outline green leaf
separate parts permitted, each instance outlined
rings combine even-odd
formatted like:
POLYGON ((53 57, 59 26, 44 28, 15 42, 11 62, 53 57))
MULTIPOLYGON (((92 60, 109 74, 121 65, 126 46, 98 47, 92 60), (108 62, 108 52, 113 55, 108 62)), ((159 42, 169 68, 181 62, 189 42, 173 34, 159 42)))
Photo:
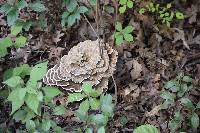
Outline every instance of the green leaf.
POLYGON ((191 101, 190 99, 186 98, 182 98, 181 101, 182 104, 189 109, 194 110, 195 108, 195 107, 191 101))
POLYGON ((27 38, 23 36, 18 36, 20 37, 17 37, 15 41, 16 45, 17 48, 24 47, 26 43, 27 39, 27 38))
POLYGON ((88 9, 84 6, 80 6, 78 9, 79 14, 80 13, 84 13, 88 11, 88 9))
POLYGON ((116 23, 115 27, 117 31, 122 31, 122 24, 120 22, 116 22, 116 23))
POLYGON ((47 10, 44 5, 40 2, 38 1, 39 2, 31 3, 29 4, 29 8, 33 10, 34 11, 38 12, 42 12, 47 10))
POLYGON ((69 16, 67 21, 68 25, 69 26, 71 26, 76 22, 76 18, 73 14, 69 16))
POLYGON ((168 3, 166 7, 167 8, 169 8, 167 9, 171 8, 171 3, 168 3))
POLYGON ((81 103, 78 110, 75 111, 75 115, 78 117, 79 117, 80 120, 85 121, 86 121, 87 117, 88 117, 88 113, 87 113, 89 109, 89 102, 87 98, 86 100, 81 103))
POLYGON ((162 91, 160 95, 163 99, 168 100, 172 100, 173 101, 174 100, 176 96, 174 94, 167 91, 163 91, 163 93, 162 91))
POLYGON ((17 21, 19 14, 19 13, 18 9, 14 8, 12 8, 12 11, 11 9, 7 15, 7 22, 8 26, 10 26, 14 24, 15 24, 16 20, 17 21))
POLYGON ((0 40, 0 48, 5 47, 6 48, 12 46, 12 39, 9 37, 7 37, 0 40))
POLYGON ((14 88, 18 86, 19 85, 23 84, 23 79, 22 81, 21 77, 17 76, 14 76, 10 78, 3 82, 5 84, 12 88, 14 88))
POLYGON ((69 12, 73 12, 76 8, 78 5, 77 1, 75 0, 70 0, 68 4, 67 5, 67 9, 69 12))
POLYGON ((37 81, 42 79, 45 75, 47 71, 47 66, 48 62, 43 62, 45 63, 42 63, 35 65, 32 69, 30 73, 30 80, 37 81))
POLYGON ((12 5, 8 4, 5 4, 1 6, 0 9, 0 13, 5 13, 6 14, 12 9, 12 5))
POLYGON ((73 93, 69 94, 69 95, 67 99, 69 102, 81 101, 82 99, 86 97, 86 95, 81 93, 73 93))
POLYGON ((24 8, 28 6, 27 2, 24 0, 20 0, 17 4, 17 6, 19 10, 24 8))
POLYGON ((123 37, 123 35, 117 35, 119 36, 115 36, 115 39, 116 45, 120 45, 124 42, 123 37))
POLYGON ((111 117, 113 116, 113 112, 114 106, 112 102, 112 96, 109 94, 104 95, 106 96, 101 96, 101 100, 100 98, 101 104, 101 110, 106 116, 111 117))
POLYGON ((12 74, 14 76, 18 76, 23 77, 27 75, 30 75, 31 67, 30 68, 28 64, 24 64, 20 65, 20 66, 13 69, 12 74))
POLYGON ((92 128, 87 128, 85 132, 86 133, 93 133, 93 132, 92 128))
POLYGON ((14 119, 18 122, 24 120, 26 116, 27 112, 24 110, 18 110, 13 116, 14 119))
POLYGON ((192 83, 193 79, 192 78, 188 76, 184 76, 182 80, 185 82, 190 83, 192 83))
POLYGON ((90 95, 91 92, 94 91, 91 84, 85 83, 82 85, 82 89, 85 94, 90 95))
POLYGON ((191 124, 192 128, 196 130, 199 126, 199 116, 195 113, 193 113, 190 120, 191 122, 191 124))
POLYGON ((126 34, 133 32, 134 28, 133 26, 127 26, 123 29, 123 33, 128 33, 126 34))
POLYGON ((97 131, 97 133, 105 133, 105 129, 103 125, 102 127, 100 127, 97 131))
POLYGON ((132 42, 133 40, 133 36, 130 34, 123 34, 125 40, 129 42, 132 42))
POLYGON ((0 58, 3 57, 8 54, 7 49, 8 47, 12 46, 12 41, 10 37, 7 37, 0 40, 0 58))
POLYGON ((25 98, 25 102, 29 108, 35 112, 37 115, 38 113, 38 109, 40 102, 38 99, 37 95, 28 93, 25 98))
POLYGON ((89 0, 90 4, 92 5, 96 5, 97 1, 98 0, 89 0))
POLYGON ((91 109, 95 110, 99 109, 100 105, 100 101, 95 98, 89 98, 89 103, 91 107, 91 109))
POLYGON ((97 129, 99 127, 106 126, 108 121, 108 117, 104 116, 106 115, 100 114, 95 114, 97 115, 93 115, 91 119, 91 121, 97 125, 97 129))
POLYGON ((159 133, 159 131, 155 126, 148 124, 144 125, 142 125, 136 128, 133 133, 159 133))
POLYGON ((184 17, 183 13, 179 12, 176 12, 175 14, 177 19, 179 20, 183 20, 184 18, 184 17))
POLYGON ((197 109, 200 109, 200 101, 199 101, 196 106, 197 109))
POLYGON ((120 116, 119 122, 120 120, 120 125, 121 123, 124 127, 128 122, 128 120, 126 116, 122 116, 121 118, 120 116))
POLYGON ((64 27, 68 20, 68 15, 69 17, 70 13, 66 11, 66 13, 65 11, 62 15, 62 18, 61 23, 63 27, 64 27))
POLYGON ((144 14, 146 10, 145 8, 140 8, 139 13, 140 14, 144 14))
POLYGON ((45 131, 49 131, 49 130, 51 127, 51 121, 49 120, 42 120, 42 129, 45 131))
POLYGON ((54 115, 61 115, 65 114, 66 110, 66 108, 62 105, 58 105, 60 106, 55 107, 53 111, 54 113, 54 115))
POLYGON ((12 26, 11 27, 11 34, 16 36, 16 35, 22 31, 22 25, 14 25, 12 26))
POLYGON ((46 97, 51 98, 51 99, 59 95, 60 93, 61 95, 61 91, 57 88, 52 86, 46 86, 42 88, 44 92, 45 96, 46 97))
POLYGON ((133 1, 129 0, 127 2, 127 7, 132 8, 133 6, 133 1))
POLYGON ((181 112, 175 112, 174 118, 169 122, 169 127, 171 132, 174 133, 180 126, 181 128, 181 124, 183 120, 183 116, 179 113, 181 112))
POLYGON ((11 114, 12 114, 17 110, 24 104, 24 100, 18 100, 20 99, 13 101, 12 102, 12 110, 11 114))
POLYGON ((33 132, 35 130, 36 126, 34 121, 32 120, 28 120, 26 123, 26 128, 29 132, 33 132))
POLYGON ((120 15, 121 14, 123 14, 126 10, 126 5, 125 5, 119 8, 120 15))
POLYGON ((127 0, 119 0, 119 4, 121 5, 125 5, 127 2, 127 0))

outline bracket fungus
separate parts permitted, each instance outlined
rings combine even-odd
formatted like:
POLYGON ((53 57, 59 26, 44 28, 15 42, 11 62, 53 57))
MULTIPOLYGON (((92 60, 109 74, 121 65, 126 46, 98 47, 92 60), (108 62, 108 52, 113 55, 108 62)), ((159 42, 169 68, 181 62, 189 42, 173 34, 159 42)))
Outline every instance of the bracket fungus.
POLYGON ((99 42, 97 39, 96 41, 86 40, 86 41, 78 43, 77 45, 70 49, 70 50, 67 55, 64 55, 61 59, 60 63, 55 65, 53 68, 49 69, 46 75, 43 79, 43 82, 48 85, 52 85, 61 87, 66 90, 78 92, 82 91, 81 87, 83 83, 88 83, 95 86, 97 88, 102 90, 102 91, 107 89, 108 87, 108 80, 110 76, 112 76, 116 66, 117 58, 118 54, 116 50, 112 49, 113 48, 108 45, 101 42, 100 41, 102 48, 100 52, 99 46, 99 42))

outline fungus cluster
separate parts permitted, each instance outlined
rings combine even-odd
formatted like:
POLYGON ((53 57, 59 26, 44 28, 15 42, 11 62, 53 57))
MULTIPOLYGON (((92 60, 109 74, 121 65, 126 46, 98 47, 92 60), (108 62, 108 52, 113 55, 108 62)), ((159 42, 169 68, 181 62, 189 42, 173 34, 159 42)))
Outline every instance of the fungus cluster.
POLYGON ((117 60, 117 56, 118 54, 116 50, 112 49, 108 44, 104 44, 100 41, 102 48, 100 51, 99 45, 99 41, 97 40, 95 41, 87 40, 83 42, 81 42, 72 48, 70 50, 67 55, 64 55, 61 59, 60 63, 55 65, 53 68, 49 69, 46 75, 43 79, 43 82, 48 85, 58 86, 63 88, 63 89, 71 91, 79 92, 81 91, 81 87, 83 83, 88 83, 102 90, 106 90, 108 87, 108 80, 110 76, 112 76, 113 73, 115 69, 117 60))

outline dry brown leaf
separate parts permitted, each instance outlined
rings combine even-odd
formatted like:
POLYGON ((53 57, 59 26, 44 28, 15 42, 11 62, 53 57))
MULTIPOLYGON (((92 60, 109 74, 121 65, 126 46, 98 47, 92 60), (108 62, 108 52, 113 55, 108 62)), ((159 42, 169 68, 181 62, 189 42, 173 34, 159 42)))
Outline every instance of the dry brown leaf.
POLYGON ((150 112, 146 112, 145 115, 145 116, 149 117, 157 115, 158 117, 159 113, 159 110, 161 110, 161 105, 158 105, 154 107, 150 112))
POLYGON ((62 40, 60 38, 65 35, 63 34, 65 33, 61 33, 61 31, 56 31, 55 37, 52 38, 53 42, 57 43, 56 44, 60 41, 62 40))
POLYGON ((138 63, 138 61, 134 59, 132 60, 133 68, 130 73, 132 78, 132 80, 134 80, 140 77, 141 75, 142 69, 142 65, 138 63))
POLYGON ((174 30, 174 36, 173 34, 174 38, 174 41, 173 39, 172 43, 176 43, 177 41, 182 40, 183 44, 186 48, 190 50, 188 43, 186 42, 185 35, 184 31, 177 28, 173 28, 174 30))

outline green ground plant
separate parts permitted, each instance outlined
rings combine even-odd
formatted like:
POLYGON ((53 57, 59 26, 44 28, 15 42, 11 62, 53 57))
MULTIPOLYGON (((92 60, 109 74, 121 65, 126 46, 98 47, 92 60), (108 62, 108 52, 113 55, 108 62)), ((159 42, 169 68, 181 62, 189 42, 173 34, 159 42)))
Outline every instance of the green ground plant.
POLYGON ((134 41, 134 39, 131 33, 134 31, 134 27, 132 26, 126 26, 123 30, 122 25, 120 22, 117 22, 115 26, 116 32, 114 34, 115 41, 117 45, 121 45, 121 44, 125 42, 123 41, 132 42, 134 41))
POLYGON ((169 28, 171 24, 173 20, 173 19, 182 20, 185 18, 183 14, 184 13, 182 13, 179 11, 174 11, 170 8, 172 7, 171 3, 167 4, 166 7, 161 7, 160 4, 153 3, 151 2, 150 4, 146 5, 146 7, 141 8, 139 11, 140 14, 144 14, 146 12, 152 13, 158 15, 160 18, 162 22, 162 23, 166 24, 169 28))
MULTIPOLYGON (((47 71, 47 62, 43 62, 45 63, 40 63, 32 67, 26 64, 21 65, 18 67, 9 69, 4 73, 3 78, 3 83, 4 85, 5 83, 8 94, 7 100, 11 103, 12 107, 11 113, 10 114, 16 122, 20 122, 21 124, 25 125, 26 130, 29 132, 53 132, 62 133, 63 131, 61 127, 57 126, 56 122, 52 119, 51 120, 52 115, 60 115, 64 114, 66 110, 64 106, 60 105, 61 106, 57 106, 52 103, 53 98, 61 94, 60 90, 58 88, 47 86, 43 87, 40 85, 42 85, 40 81, 46 73, 47 71), (47 107, 53 110, 52 114, 49 112, 43 110, 47 108, 47 107)), ((23 132, 25 129, 24 130, 20 128, 16 130, 19 132, 23 132)), ((1 129, 1 131, 9 131, 6 129, 1 129)))
POLYGON ((110 118, 111 120, 114 114, 114 105, 112 101, 112 96, 108 94, 104 94, 100 91, 97 89, 93 89, 91 85, 89 84, 83 84, 82 88, 82 92, 78 93, 73 93, 69 94, 68 99, 68 101, 72 103, 74 102, 81 101, 81 102, 78 109, 75 111, 75 115, 84 123, 84 127, 81 129, 77 129, 73 132, 80 133, 84 132, 88 133, 91 133, 96 130, 97 130, 98 133, 105 133, 107 124, 110 118))
POLYGON ((46 26, 46 22, 44 18, 43 13, 47 10, 45 6, 43 5, 41 1, 37 1, 28 3, 24 0, 18 0, 16 1, 10 1, 0 7, 0 13, 2 13, 6 15, 7 17, 7 22, 8 26, 11 26, 16 24, 19 25, 23 26, 23 30, 24 29, 28 31, 30 27, 35 25, 43 27, 44 26, 46 26), (32 21, 28 19, 24 19, 20 18, 20 12, 22 9, 25 10, 31 10, 36 12, 40 14, 38 20, 32 21))
POLYGON ((134 129, 133 133, 159 133, 159 131, 155 126, 148 124, 144 124, 146 125, 142 125, 138 127, 135 129, 134 129))
POLYGON ((120 4, 119 11, 120 14, 126 13, 124 12, 128 9, 126 8, 133 8, 134 1, 132 0, 119 0, 119 6, 120 4))
MULTIPOLYGON (((167 109, 171 107, 175 106, 176 102, 180 101, 184 108, 185 107, 189 111, 188 114, 187 118, 190 122, 189 124, 191 128, 195 131, 196 131, 199 126, 199 118, 196 112, 200 107, 200 102, 198 102, 196 106, 192 103, 190 99, 187 98, 187 97, 192 89, 193 87, 192 83, 193 79, 191 77, 187 76, 186 76, 182 73, 180 73, 176 78, 166 82, 164 88, 167 89, 163 91, 160 95, 165 101, 164 102, 162 105, 162 109, 167 109)), ((174 116, 170 122, 169 123, 170 132, 174 133, 177 129, 181 128, 181 125, 184 120, 184 118, 180 110, 176 111, 175 110, 174 116)))
POLYGON ((75 0, 64 0, 64 4, 66 5, 66 9, 68 9, 62 14, 62 18, 61 23, 63 27, 67 24, 68 27, 69 25, 69 27, 73 25, 73 23, 74 25, 76 21, 80 20, 81 16, 81 13, 84 13, 88 11, 88 8, 84 6, 79 6, 77 1, 75 0))

